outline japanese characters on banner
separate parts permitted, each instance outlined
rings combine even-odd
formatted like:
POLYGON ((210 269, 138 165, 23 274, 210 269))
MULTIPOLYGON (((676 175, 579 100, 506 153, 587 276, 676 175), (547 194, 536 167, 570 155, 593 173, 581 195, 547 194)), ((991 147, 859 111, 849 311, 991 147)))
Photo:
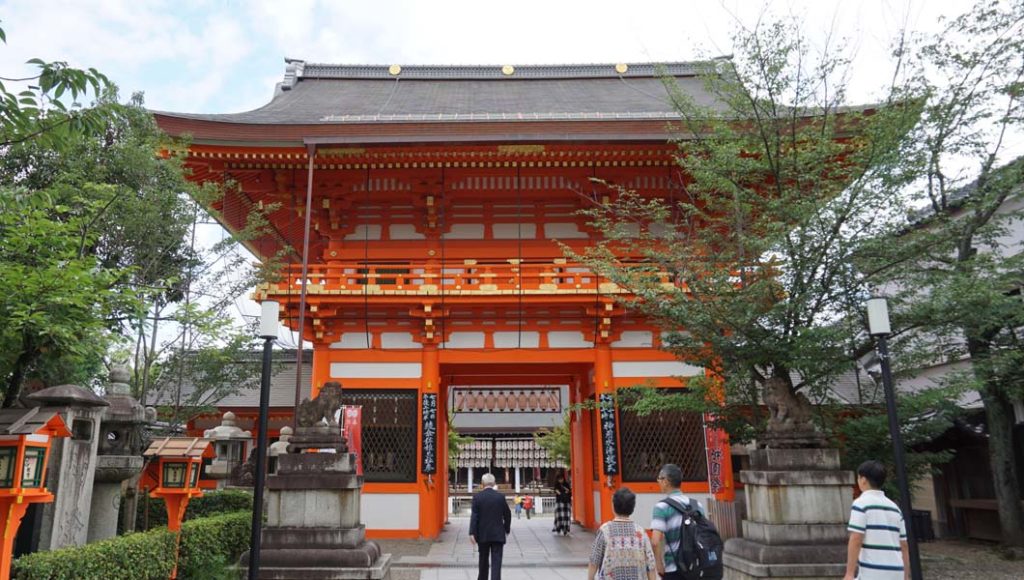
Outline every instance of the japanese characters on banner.
POLYGON ((355 454, 356 468, 357 475, 363 475, 362 455, 361 444, 361 406, 344 405, 343 408, 343 416, 344 418, 342 432, 347 441, 349 452, 355 454))
POLYGON ((724 479, 724 468, 725 454, 729 452, 727 437, 721 429, 713 428, 714 414, 704 414, 704 428, 706 443, 708 480, 710 493, 715 495, 723 493, 727 490, 724 479))
POLYGON ((603 472, 607 475, 615 475, 619 473, 616 426, 614 400, 612 395, 607 393, 599 395, 599 412, 601 435, 601 440, 603 452, 603 472))
POLYGON ((437 395, 433 393, 424 393, 422 397, 421 420, 421 472, 425 474, 436 474, 437 432, 437 395))

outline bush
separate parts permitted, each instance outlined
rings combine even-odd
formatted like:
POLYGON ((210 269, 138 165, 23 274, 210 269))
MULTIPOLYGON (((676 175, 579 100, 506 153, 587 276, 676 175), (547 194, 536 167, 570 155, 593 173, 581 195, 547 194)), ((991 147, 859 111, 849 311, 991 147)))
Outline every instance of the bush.
MULTIPOLYGON (((175 565, 175 535, 164 527, 144 532, 129 534, 89 545, 27 555, 12 562, 12 578, 22 580, 163 580, 169 577, 175 565)), ((195 580, 227 577, 227 567, 235 563, 243 552, 248 548, 250 536, 251 510, 187 521, 183 524, 178 549, 178 577, 187 580, 195 580)))
MULTIPOLYGON (((251 491, 233 490, 206 491, 204 496, 190 501, 185 514, 185 521, 217 515, 242 511, 251 511, 253 499, 251 491)), ((164 501, 157 499, 140 497, 137 505, 136 530, 142 530, 156 528, 167 525, 167 515, 164 501), (146 521, 144 515, 148 504, 148 528, 143 525, 146 521)))
POLYGON ((249 548, 252 515, 251 510, 187 521, 182 525, 182 534, 179 549, 179 578, 194 580, 223 577, 226 567, 235 564, 243 552, 249 548))
POLYGON ((72 547, 46 552, 39 552, 16 559, 12 565, 12 577, 21 580, 77 580, 81 579, 112 580, 166 580, 170 575, 174 565, 175 535, 165 528, 113 538, 81 547, 72 547))

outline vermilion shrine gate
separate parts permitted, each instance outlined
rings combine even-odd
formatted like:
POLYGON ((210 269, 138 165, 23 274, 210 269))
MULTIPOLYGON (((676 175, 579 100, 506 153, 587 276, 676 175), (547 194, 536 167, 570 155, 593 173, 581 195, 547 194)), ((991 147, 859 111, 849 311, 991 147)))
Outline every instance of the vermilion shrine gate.
MULTIPOLYGON (((288 264, 279 282, 257 290, 257 298, 281 301, 286 323, 313 344, 312 385, 341 380, 352 403, 373 406, 373 415, 364 419, 364 446, 376 438, 385 449, 367 470, 362 513, 371 537, 437 537, 446 518, 448 486, 446 440, 451 387, 512 388, 559 386, 570 404, 609 397, 616 389, 648 382, 664 388, 685 388, 686 377, 704 373, 660 350, 662 330, 615 303, 622 290, 566 259, 557 241, 579 250, 601 237, 576 212, 612 193, 592 178, 669 199, 678 193, 684 178, 675 164, 666 124, 676 117, 654 65, 403 67, 325 65, 289 60, 285 77, 268 105, 246 113, 207 115, 157 113, 157 122, 168 134, 192 136, 187 161, 194 180, 237 184, 215 209, 226 228, 241 229, 252 208, 280 206, 269 215, 273 232, 248 244, 261 260, 281 255, 288 264), (300 313, 305 222, 310 224, 304 312, 300 313)), ((702 417, 668 413, 643 417, 621 410, 571 412, 574 517, 590 528, 611 517, 611 494, 623 483, 639 494, 637 514, 642 522, 660 496, 654 480, 661 463, 678 463, 685 472, 684 491, 732 499, 733 488, 727 441, 704 429, 702 417)), ((664 68, 697 102, 710 102, 692 64, 675 63, 664 68)), ((276 407, 271 418, 291 417, 291 407, 276 407)))

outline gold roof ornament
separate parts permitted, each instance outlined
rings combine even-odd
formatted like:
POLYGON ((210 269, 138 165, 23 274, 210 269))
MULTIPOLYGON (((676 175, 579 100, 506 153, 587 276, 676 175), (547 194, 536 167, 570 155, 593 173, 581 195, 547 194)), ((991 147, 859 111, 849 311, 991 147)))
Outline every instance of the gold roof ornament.
POLYGON ((515 71, 515 68, 511 65, 504 65, 501 70, 504 75, 508 76, 512 75, 515 71))
POLYGON ((623 63, 619 63, 615 65, 615 71, 619 74, 623 74, 627 72, 629 68, 627 64, 623 63))
POLYGON ((402 68, 400 65, 396 64, 392 64, 388 69, 389 74, 393 76, 398 76, 401 72, 402 68))

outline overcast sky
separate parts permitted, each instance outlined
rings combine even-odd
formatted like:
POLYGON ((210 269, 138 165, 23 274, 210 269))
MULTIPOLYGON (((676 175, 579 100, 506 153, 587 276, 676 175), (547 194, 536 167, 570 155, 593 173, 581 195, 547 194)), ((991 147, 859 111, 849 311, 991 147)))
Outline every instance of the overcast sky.
POLYGON ((802 18, 809 33, 821 42, 830 31, 834 38, 849 38, 857 52, 853 96, 868 100, 886 76, 878 67, 887 62, 886 50, 901 27, 925 32, 937 30, 937 17, 963 12, 972 2, 929 0, 829 0, 764 2, 749 0, 627 0, 520 0, 516 2, 469 0, 242 1, 0 0, 0 18, 7 35, 7 46, 0 49, 0 76, 11 78, 29 70, 22 63, 33 57, 98 68, 120 86, 123 98, 143 90, 148 108, 167 111, 223 113, 248 110, 266 103, 283 75, 285 57, 321 62, 360 64, 498 64, 605 63, 684 60, 731 53, 731 34, 739 25, 752 26, 765 11, 802 18))

